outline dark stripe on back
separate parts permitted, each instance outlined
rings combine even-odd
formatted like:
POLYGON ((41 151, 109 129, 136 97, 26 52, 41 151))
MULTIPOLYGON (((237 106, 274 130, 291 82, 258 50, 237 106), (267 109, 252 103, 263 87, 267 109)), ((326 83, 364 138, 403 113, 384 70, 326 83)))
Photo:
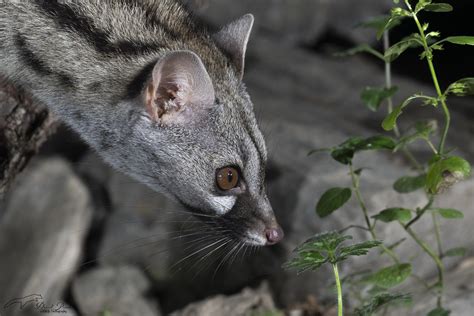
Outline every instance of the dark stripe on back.
POLYGON ((48 76, 52 75, 52 71, 50 69, 43 60, 42 60, 28 48, 25 38, 21 34, 17 34, 14 41, 17 48, 22 61, 25 64, 33 70, 38 74, 44 76, 48 76))
MULTIPOLYGON (((141 9, 144 13, 146 26, 150 28, 157 28, 162 30, 168 34, 172 39, 176 39, 180 36, 176 31, 171 29, 164 23, 160 20, 157 14, 156 9, 148 4, 143 2, 143 0, 121 0, 122 4, 132 9, 141 9)), ((116 0, 110 0, 113 1, 118 1, 116 0)))
POLYGON ((143 67, 127 85, 125 92, 124 99, 132 99, 138 96, 143 90, 146 84, 151 77, 152 72, 157 60, 153 60, 143 67))
POLYGON ((76 80, 69 75, 63 72, 58 71, 58 72, 53 71, 47 64, 28 47, 26 40, 21 34, 17 34, 14 39, 14 42, 17 49, 20 57, 23 63, 30 68, 39 75, 42 76, 54 77, 58 80, 62 87, 72 89, 75 87, 76 80))
POLYGON ((34 0, 37 6, 45 15, 54 20, 56 24, 65 29, 73 32, 81 36, 90 44, 94 47, 96 51, 102 54, 123 55, 138 55, 155 51, 162 46, 155 43, 145 43, 138 41, 132 41, 126 40, 115 43, 110 43, 110 34, 104 30, 101 30, 94 25, 94 21, 89 17, 81 14, 77 12, 66 4, 58 2, 58 0, 34 0))

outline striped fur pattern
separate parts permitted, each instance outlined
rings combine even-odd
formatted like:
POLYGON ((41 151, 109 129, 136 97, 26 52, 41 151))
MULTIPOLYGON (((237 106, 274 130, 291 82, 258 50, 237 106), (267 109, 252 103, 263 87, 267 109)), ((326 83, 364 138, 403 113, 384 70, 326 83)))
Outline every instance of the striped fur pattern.
POLYGON ((33 96, 45 104, 70 126, 110 164, 154 189, 175 198, 193 212, 211 216, 216 224, 225 226, 237 238, 251 244, 262 245, 266 243, 264 229, 277 225, 269 202, 266 196, 264 180, 267 155, 264 141, 254 116, 252 103, 241 80, 243 61, 238 59, 245 52, 246 40, 239 32, 250 32, 251 25, 243 20, 239 27, 227 33, 225 29, 216 37, 195 21, 190 13, 176 0, 8 0, 0 2, 0 73, 8 79, 30 91, 33 96), (215 98, 205 106, 192 104, 187 106, 188 116, 163 124, 152 119, 145 109, 144 101, 146 90, 158 62, 166 56, 178 51, 191 52, 199 57, 211 81, 215 98), (217 169, 228 165, 239 166, 245 186, 244 192, 232 195, 223 194, 216 189, 215 174, 217 169), (231 39, 240 36, 240 42, 231 39))

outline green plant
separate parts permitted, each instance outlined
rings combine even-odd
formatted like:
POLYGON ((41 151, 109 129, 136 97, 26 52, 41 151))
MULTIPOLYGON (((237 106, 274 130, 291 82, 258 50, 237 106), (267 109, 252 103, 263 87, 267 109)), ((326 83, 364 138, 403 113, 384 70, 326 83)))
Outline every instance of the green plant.
MULTIPOLYGON (((352 137, 337 146, 320 150, 312 150, 310 154, 323 151, 329 152, 333 159, 347 166, 352 185, 348 188, 331 188, 322 195, 316 206, 316 213, 321 217, 329 216, 354 196, 364 216, 366 226, 352 225, 347 228, 358 228, 367 231, 371 237, 371 246, 379 246, 382 253, 390 257, 394 264, 373 273, 367 273, 348 277, 345 281, 349 287, 369 285, 368 298, 362 297, 360 289, 357 297, 363 305, 353 311, 357 315, 370 315, 390 303, 410 300, 406 294, 391 294, 388 290, 412 277, 437 296, 437 305, 428 315, 448 315, 449 311, 443 307, 444 269, 443 258, 450 256, 457 256, 465 254, 465 249, 461 247, 448 250, 443 250, 439 224, 439 218, 448 219, 462 218, 464 213, 453 209, 443 209, 435 207, 437 196, 456 183, 470 176, 471 166, 465 159, 451 154, 451 150, 446 149, 446 140, 451 122, 451 117, 448 105, 448 97, 474 94, 474 78, 464 78, 453 83, 443 90, 439 83, 434 61, 434 52, 444 49, 444 44, 474 45, 474 36, 452 36, 440 40, 440 32, 429 30, 429 24, 420 22, 419 13, 424 11, 435 12, 449 12, 454 8, 448 3, 434 3, 430 0, 420 0, 415 4, 407 0, 402 1, 394 0, 394 6, 390 15, 374 19, 360 25, 375 29, 379 40, 383 37, 384 51, 380 52, 366 44, 355 47, 338 55, 345 56, 363 52, 371 54, 380 59, 385 65, 385 83, 383 87, 366 87, 361 94, 361 99, 370 111, 377 111, 386 103, 388 113, 381 125, 385 131, 393 131, 393 136, 379 135, 366 138, 352 137), (426 200, 424 205, 412 208, 406 208, 395 206, 372 215, 365 202, 360 187, 363 169, 356 169, 353 164, 353 158, 358 152, 367 150, 389 150, 395 154, 402 153, 412 165, 417 174, 400 177, 393 185, 394 190, 402 194, 424 189, 426 200), (427 64, 436 93, 434 96, 417 93, 407 98, 397 106, 393 106, 392 98, 398 89, 391 83, 391 63, 410 48, 421 48, 420 59, 427 64), (395 223, 401 226, 404 230, 433 261, 438 271, 438 278, 436 284, 430 284, 412 273, 411 263, 401 261, 395 249, 406 239, 404 238, 389 246, 378 240, 376 227, 383 223, 395 223), (405 108, 416 102, 436 109, 441 108, 445 120, 437 146, 432 139, 437 131, 438 123, 433 120, 415 123, 413 127, 402 133, 398 126, 397 121, 405 108), (428 214, 431 214, 436 241, 435 248, 417 234, 412 225, 428 214), (411 19, 418 31, 390 46, 389 41, 389 31, 405 20, 411 19), (421 162, 410 150, 410 144, 417 140, 422 140, 433 153, 429 161, 421 162)), ((333 264, 338 292, 339 315, 342 315, 341 283, 336 264, 349 256, 340 256, 342 249, 340 243, 350 237, 330 233, 315 236, 296 249, 297 255, 286 264, 285 268, 294 268, 300 272, 317 269, 324 263, 333 264)))
POLYGON ((100 312, 100 316, 112 316, 112 313, 107 309, 104 310, 100 312))
POLYGON ((344 236, 337 232, 331 232, 316 235, 306 241, 295 250, 296 255, 284 265, 285 268, 292 269, 296 269, 299 274, 310 270, 315 270, 326 264, 331 264, 335 279, 338 301, 338 316, 343 316, 343 306, 341 280, 339 275, 338 264, 352 256, 359 256, 367 254, 370 249, 378 246, 382 243, 379 241, 368 241, 348 246, 342 246, 345 241, 353 238, 350 236, 344 236))

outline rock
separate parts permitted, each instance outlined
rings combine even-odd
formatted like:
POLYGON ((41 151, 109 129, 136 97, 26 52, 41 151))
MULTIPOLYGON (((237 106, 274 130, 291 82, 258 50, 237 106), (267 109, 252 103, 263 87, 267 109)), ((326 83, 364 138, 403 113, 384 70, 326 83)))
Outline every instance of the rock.
MULTIPOLYGON (((0 303, 3 308, 6 303, 13 299, 34 295, 38 303, 43 302, 48 306, 52 304, 63 304, 62 300, 65 289, 81 258, 83 243, 87 233, 92 212, 88 190, 66 162, 57 158, 37 162, 29 167, 16 182, 7 198, 5 214, 0 223, 0 303)), ((17 304, 13 303, 5 312, 13 315, 21 312, 17 304)), ((39 308, 32 307, 34 313, 40 312, 39 308)))
POLYGON ((130 316, 134 315, 149 316, 157 316, 161 315, 156 302, 154 302, 145 298, 146 293, 150 290, 150 283, 140 270, 132 266, 119 266, 115 267, 101 267, 90 270, 84 273, 74 280, 72 288, 73 297, 83 315, 98 315, 103 312, 106 311, 115 316, 130 316))
POLYGON ((252 13, 255 17, 254 35, 257 39, 260 35, 270 36, 279 40, 280 44, 288 44, 292 45, 306 43, 306 44, 315 42, 329 29, 355 42, 373 42, 375 38, 374 32, 354 27, 359 23, 388 12, 393 5, 392 0, 380 0, 375 2, 371 0, 360 0, 357 4, 344 0, 300 0, 296 1, 286 0, 270 0, 264 1, 242 0, 238 1, 226 0, 185 0, 201 18, 215 26, 221 26, 247 13, 252 13))
POLYGON ((165 280, 169 277, 168 270, 170 263, 170 240, 176 236, 176 232, 184 222, 174 219, 174 212, 179 209, 176 203, 160 194, 153 191, 146 186, 114 170, 97 157, 86 156, 81 170, 91 176, 104 183, 109 195, 112 213, 107 220, 98 254, 98 259, 102 264, 111 265, 133 264, 146 268, 156 280, 165 280))
POLYGON ((392 0, 380 0, 376 1, 368 0, 359 0, 354 6, 353 2, 342 0, 331 1, 327 19, 328 21, 328 28, 330 28, 339 35, 348 39, 358 44, 363 43, 371 43, 376 41, 375 33, 373 30, 356 27, 360 23, 385 14, 389 14, 390 10, 394 5, 392 0))
POLYGON ((255 15, 254 37, 263 34, 269 34, 280 37, 286 42, 308 42, 313 40, 323 32, 327 19, 327 14, 330 1, 324 0, 300 0, 296 1, 286 0, 274 0, 264 1, 242 0, 238 1, 226 0, 186 0, 198 15, 206 21, 216 26, 222 26, 247 13, 251 13, 255 15))
POLYGON ((191 304, 182 310, 170 314, 173 316, 219 316, 223 315, 230 316, 257 315, 265 315, 271 313, 276 313, 276 309, 267 284, 263 283, 258 289, 245 288, 241 293, 229 296, 220 295, 212 297, 201 302, 191 304))

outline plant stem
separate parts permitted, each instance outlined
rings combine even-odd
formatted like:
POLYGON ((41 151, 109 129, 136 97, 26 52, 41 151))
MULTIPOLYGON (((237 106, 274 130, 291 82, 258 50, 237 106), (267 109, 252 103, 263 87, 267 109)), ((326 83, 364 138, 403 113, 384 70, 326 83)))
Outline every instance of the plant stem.
POLYGON ((403 148, 402 151, 407 158, 412 164, 414 168, 415 169, 420 172, 422 173, 424 172, 424 168, 423 167, 418 161, 415 157, 407 148, 403 148))
POLYGON ((437 214, 434 212, 432 212, 432 216, 434 228, 436 239, 438 250, 438 255, 441 259, 443 256, 442 245, 440 231, 440 226, 437 218, 437 214))
POLYGON ((406 230, 408 228, 420 219, 424 214, 432 205, 434 201, 434 197, 433 195, 429 195, 427 204, 419 211, 418 211, 416 216, 406 224, 404 226, 406 230))
POLYGON ((340 230, 339 229, 339 233, 343 233, 348 230, 354 228, 360 229, 365 231, 369 231, 369 229, 363 226, 357 225, 350 225, 345 228, 340 230))
MULTIPOLYGON (((368 214, 368 210, 362 197, 360 190, 359 182, 359 178, 354 171, 352 164, 349 164, 350 173, 352 181, 352 186, 359 204, 359 205, 363 212, 367 227, 367 228, 370 233, 373 240, 378 240, 376 234, 374 225, 371 222, 368 214)), ((384 252, 392 258, 395 263, 401 263, 397 256, 392 250, 388 248, 382 243, 380 247, 384 252)))
POLYGON ((420 276, 413 274, 410 276, 424 286, 426 290, 430 290, 430 285, 424 280, 420 276))
POLYGON ((444 95, 441 90, 436 73, 432 59, 433 59, 433 54, 429 47, 427 42, 425 33, 417 16, 411 9, 411 6, 410 9, 412 12, 413 18, 416 24, 422 39, 424 50, 425 50, 426 58, 431 75, 439 100, 440 100, 445 117, 445 124, 439 146, 438 151, 441 156, 444 152, 445 143, 449 129, 450 125, 451 118, 450 113, 448 107, 446 103, 446 99, 444 95))
POLYGON ((338 303, 338 316, 343 316, 343 306, 342 293, 342 289, 339 274, 337 263, 333 263, 335 264, 332 264, 335 278, 336 282, 337 291, 338 303))
POLYGON ((429 245, 425 242, 410 228, 402 225, 406 231, 424 251, 432 258, 436 265, 438 270, 438 284, 440 288, 437 294, 437 306, 442 308, 443 279, 444 277, 444 267, 442 262, 439 256, 431 249, 429 245))
MULTIPOLYGON (((385 85, 388 90, 392 87, 391 76, 391 62, 387 60, 385 60, 385 85)), ((386 29, 383 34, 383 42, 384 52, 387 51, 390 46, 389 33, 386 29)), ((393 103, 391 95, 387 100, 388 104, 388 113, 390 114, 393 110, 393 103)), ((394 132, 397 138, 401 137, 400 136, 400 133, 397 125, 395 122, 394 131, 394 132)))
POLYGON ((359 179, 357 175, 355 173, 352 164, 349 164, 351 178, 352 180, 352 185, 356 195, 359 205, 363 212, 367 227, 372 234, 372 236, 375 240, 375 236, 372 232, 372 225, 370 219, 368 215, 368 210, 362 198, 359 185, 359 179))
POLYGON ((438 151, 433 144, 429 139, 426 139, 426 141, 429 146, 433 152, 434 154, 438 154, 438 151))
MULTIPOLYGON (((407 158, 412 164, 415 169, 423 172, 424 169, 411 152, 405 147, 401 150, 407 158)), ((391 74, 391 62, 385 59, 385 85, 388 90, 392 87, 391 74)), ((383 44, 384 52, 387 51, 390 46, 389 30, 385 30, 383 36, 383 44)), ((387 98, 388 108, 389 115, 393 110, 393 101, 391 96, 387 98)), ((401 135, 397 124, 395 123, 393 131, 397 139, 399 139, 401 135)))

